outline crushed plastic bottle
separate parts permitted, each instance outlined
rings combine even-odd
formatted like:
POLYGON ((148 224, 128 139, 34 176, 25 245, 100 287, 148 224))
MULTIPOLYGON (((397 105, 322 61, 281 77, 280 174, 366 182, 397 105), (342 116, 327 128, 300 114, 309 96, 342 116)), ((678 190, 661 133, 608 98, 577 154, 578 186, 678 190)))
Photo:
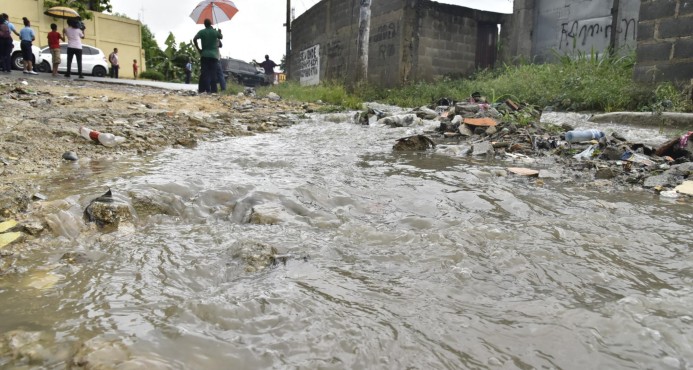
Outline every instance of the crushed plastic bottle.
POLYGON ((126 138, 109 133, 102 133, 98 131, 87 128, 83 126, 78 129, 80 134, 80 135, 86 139, 99 142, 102 146, 103 145, 107 147, 112 147, 124 142, 126 138))
POLYGON ((596 129, 590 129, 588 130, 575 130, 569 131, 565 134, 565 138, 567 142, 572 143, 588 141, 595 139, 599 139, 605 136, 604 132, 596 129))

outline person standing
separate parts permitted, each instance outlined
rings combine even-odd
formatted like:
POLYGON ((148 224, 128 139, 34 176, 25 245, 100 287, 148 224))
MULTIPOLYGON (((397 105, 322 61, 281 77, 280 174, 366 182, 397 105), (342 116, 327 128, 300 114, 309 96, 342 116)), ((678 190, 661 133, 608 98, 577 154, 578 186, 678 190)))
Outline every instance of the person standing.
POLYGON ((263 68, 265 72, 265 82, 270 85, 274 84, 275 80, 275 76, 274 67, 278 66, 274 61, 270 60, 268 55, 265 55, 265 59, 266 60, 261 63, 259 63, 259 66, 263 68))
POLYGON ((11 62, 11 53, 14 46, 11 33, 13 33, 18 36, 20 35, 16 30, 15 26, 9 21, 9 17, 6 13, 0 14, 0 70, 10 74, 12 69, 11 62))
POLYGON ((112 53, 109 56, 109 61, 111 64, 111 76, 109 77, 117 79, 119 78, 119 68, 118 49, 114 48, 112 53))
POLYGON ((190 58, 189 58, 185 66, 185 84, 189 84, 191 80, 192 70, 192 63, 190 58))
POLYGON ((133 69, 133 73, 134 79, 137 79, 138 75, 138 67, 137 60, 135 59, 133 59, 133 63, 132 67, 133 69))
POLYGON ((217 93, 217 72, 219 60, 219 49, 218 51, 219 40, 223 38, 221 31, 213 28, 209 19, 204 19, 205 28, 197 33, 193 40, 195 48, 200 52, 201 60, 201 72, 198 87, 198 92, 217 93), (198 44, 198 40, 201 40, 202 48, 198 44))
POLYGON ((21 48, 24 66, 24 74, 31 74, 35 75, 39 73, 33 71, 33 59, 32 44, 35 39, 35 34, 33 30, 30 26, 30 22, 27 17, 23 17, 23 21, 24 27, 19 33, 20 39, 21 40, 20 45, 21 48))
POLYGON ((65 41, 64 36, 57 32, 57 26, 54 22, 50 25, 51 29, 51 33, 50 31, 47 36, 49 47, 51 53, 52 59, 52 77, 58 76, 57 75, 58 68, 61 62, 60 41, 65 41))
POLYGON ((63 35, 67 37, 68 42, 67 55, 68 60, 67 63, 67 70, 65 77, 71 77, 71 66, 73 57, 76 58, 78 70, 78 78, 84 78, 82 72, 82 44, 81 40, 84 38, 84 34, 78 22, 74 20, 68 20, 68 28, 63 30, 63 35))

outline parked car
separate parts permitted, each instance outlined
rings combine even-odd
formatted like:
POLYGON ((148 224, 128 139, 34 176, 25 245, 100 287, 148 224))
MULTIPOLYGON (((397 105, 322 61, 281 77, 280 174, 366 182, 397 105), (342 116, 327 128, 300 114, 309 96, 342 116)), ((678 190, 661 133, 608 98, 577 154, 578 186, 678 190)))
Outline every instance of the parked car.
POLYGON ((241 60, 230 58, 222 58, 220 61, 224 74, 227 80, 233 79, 241 85, 251 87, 255 87, 261 85, 266 85, 264 71, 260 68, 258 68, 251 64, 241 60))
MULTIPOLYGON (((21 50, 20 41, 16 40, 13 40, 13 45, 14 47, 11 54, 11 61, 13 69, 24 70, 24 63, 22 54, 21 50)), ((40 49, 36 46, 32 45, 32 52, 34 57, 33 64, 38 67, 43 61, 40 49)))
MULTIPOLYGON (((98 77, 104 77, 107 75, 109 66, 105 54, 98 48, 88 45, 82 44, 82 66, 83 74, 89 74, 98 77)), ((43 57, 43 62, 39 65, 38 72, 52 72, 52 57, 49 47, 44 47, 40 52, 43 57)), ((61 63, 58 68, 58 73, 65 73, 67 70, 67 43, 60 43, 61 55, 61 63)), ((71 74, 76 74, 78 69, 77 65, 76 58, 73 58, 71 69, 71 74)))

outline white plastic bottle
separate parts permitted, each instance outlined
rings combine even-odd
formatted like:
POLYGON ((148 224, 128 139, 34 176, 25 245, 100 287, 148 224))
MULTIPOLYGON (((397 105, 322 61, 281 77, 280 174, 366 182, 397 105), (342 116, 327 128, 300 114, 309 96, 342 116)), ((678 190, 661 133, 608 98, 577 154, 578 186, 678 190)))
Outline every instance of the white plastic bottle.
POLYGON ((99 142, 102 146, 103 145, 107 147, 112 147, 119 144, 124 142, 126 138, 109 133, 102 133, 82 126, 79 130, 80 135, 86 139, 99 142))
POLYGON ((107 147, 112 147, 125 141, 125 138, 120 136, 115 135, 110 133, 99 133, 97 139, 99 143, 107 147))
POLYGON ((566 141, 570 143, 582 142, 601 138, 605 136, 604 132, 596 129, 589 129, 587 130, 578 130, 568 131, 565 135, 566 141))

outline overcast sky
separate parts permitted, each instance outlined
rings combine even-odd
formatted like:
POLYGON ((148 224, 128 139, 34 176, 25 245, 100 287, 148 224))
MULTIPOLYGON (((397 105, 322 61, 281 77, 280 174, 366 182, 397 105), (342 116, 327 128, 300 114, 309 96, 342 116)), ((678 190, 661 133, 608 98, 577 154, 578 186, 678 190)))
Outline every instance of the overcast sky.
MULTIPOLYGON (((221 53, 225 57, 231 57, 248 61, 254 59, 261 61, 266 53, 278 64, 286 50, 286 30, 283 25, 286 19, 286 0, 232 0, 240 10, 232 20, 219 24, 225 39, 221 53)), ((189 16, 194 7, 198 4, 200 0, 111 0, 113 12, 124 14, 131 18, 140 20, 150 28, 162 48, 169 32, 173 32, 177 42, 190 41, 202 26, 194 23, 189 16)), ((438 2, 470 7, 478 9, 507 13, 512 13, 512 0, 438 0, 438 2)), ((319 0, 291 0, 291 5, 295 10, 295 18, 319 2, 319 0)))

